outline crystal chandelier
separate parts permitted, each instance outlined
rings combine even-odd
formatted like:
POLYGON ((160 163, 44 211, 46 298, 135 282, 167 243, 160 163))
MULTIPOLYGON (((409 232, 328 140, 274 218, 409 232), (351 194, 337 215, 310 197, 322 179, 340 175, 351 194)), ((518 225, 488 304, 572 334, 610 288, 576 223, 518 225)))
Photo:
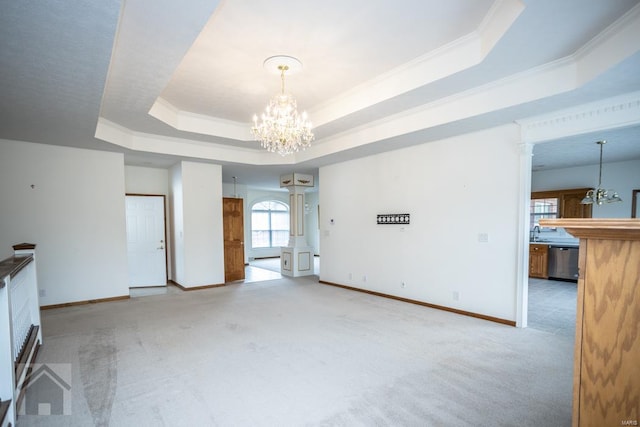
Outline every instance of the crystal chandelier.
POLYGON ((259 122, 257 115, 253 115, 253 124, 251 131, 255 138, 260 141, 262 146, 270 152, 276 152, 283 156, 305 149, 310 146, 314 136, 311 130, 312 125, 305 112, 298 114, 296 101, 291 94, 285 93, 285 73, 292 68, 297 69, 301 68, 301 63, 295 58, 285 56, 269 57, 264 63, 265 69, 275 66, 280 73, 281 79, 281 93, 274 96, 262 114, 259 122))
POLYGON ((584 198, 581 202, 583 204, 592 204, 601 205, 605 203, 619 202, 623 201, 615 190, 606 190, 601 187, 602 163, 603 145, 607 142, 604 140, 601 141, 595 142, 600 145, 599 177, 598 186, 597 188, 589 190, 584 198))

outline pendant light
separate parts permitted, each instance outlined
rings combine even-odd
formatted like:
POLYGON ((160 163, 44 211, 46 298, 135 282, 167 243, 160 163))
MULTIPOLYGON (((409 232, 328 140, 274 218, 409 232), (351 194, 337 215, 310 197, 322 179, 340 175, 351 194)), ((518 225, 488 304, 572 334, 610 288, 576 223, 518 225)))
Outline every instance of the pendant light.
POLYGON ((581 202, 583 204, 595 204, 599 206, 606 203, 621 202, 622 200, 616 191, 611 189, 606 190, 601 187, 602 177, 603 146, 607 142, 603 140, 595 142, 600 146, 599 176, 598 187, 590 190, 586 194, 586 195, 581 202))

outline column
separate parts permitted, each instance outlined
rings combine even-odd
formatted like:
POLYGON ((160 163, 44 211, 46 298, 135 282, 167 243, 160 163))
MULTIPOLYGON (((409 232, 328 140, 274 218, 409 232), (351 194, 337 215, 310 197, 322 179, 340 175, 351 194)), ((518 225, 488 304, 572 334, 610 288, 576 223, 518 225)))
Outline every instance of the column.
POLYGON ((295 277, 310 275, 314 275, 313 248, 308 245, 305 235, 304 212, 305 200, 305 196, 304 192, 307 188, 314 187, 313 176, 304 174, 292 173, 280 177, 280 187, 289 189, 290 223, 290 232, 288 245, 281 248, 281 274, 288 276, 295 277))

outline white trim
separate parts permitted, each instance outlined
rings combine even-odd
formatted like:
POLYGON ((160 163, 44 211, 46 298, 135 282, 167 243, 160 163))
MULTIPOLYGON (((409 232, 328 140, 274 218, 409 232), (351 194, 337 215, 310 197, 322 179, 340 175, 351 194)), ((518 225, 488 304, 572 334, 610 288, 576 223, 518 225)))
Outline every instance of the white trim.
POLYGON ((233 139, 241 141, 255 141, 250 132, 251 121, 249 116, 246 123, 233 121, 184 111, 179 109, 163 98, 159 97, 153 105, 149 112, 150 115, 172 127, 179 130, 233 139))
POLYGON ((524 142, 538 143, 544 141, 598 131, 635 125, 640 123, 640 91, 574 107, 557 111, 544 115, 517 121, 521 125, 522 137, 524 142))
POLYGON ((529 204, 531 189, 531 184, 533 144, 521 142, 520 145, 519 210, 519 214, 517 244, 517 265, 516 270, 517 274, 516 281, 516 326, 524 328, 528 326, 528 285, 529 259, 529 229, 530 225, 529 204))
MULTIPOLYGON (((496 0, 486 14, 477 29, 447 44, 373 78, 323 103, 308 112, 316 128, 353 113, 474 66, 482 62, 526 7, 521 0, 496 0)), ((177 129, 187 131, 247 141, 252 140, 249 130, 250 123, 236 122, 194 114, 180 110, 162 98, 158 98, 151 109, 149 114, 177 129)))
POLYGON ((212 160, 223 162, 233 162, 254 165, 279 165, 296 163, 296 156, 290 156, 284 157, 259 148, 239 147, 200 141, 136 132, 102 118, 99 118, 95 134, 96 138, 136 151, 212 160))
POLYGON ((501 37, 502 37, 524 9, 524 4, 519 0, 496 0, 476 30, 443 46, 378 76, 310 110, 309 114, 316 127, 329 123, 370 106, 467 69, 482 62, 501 37))

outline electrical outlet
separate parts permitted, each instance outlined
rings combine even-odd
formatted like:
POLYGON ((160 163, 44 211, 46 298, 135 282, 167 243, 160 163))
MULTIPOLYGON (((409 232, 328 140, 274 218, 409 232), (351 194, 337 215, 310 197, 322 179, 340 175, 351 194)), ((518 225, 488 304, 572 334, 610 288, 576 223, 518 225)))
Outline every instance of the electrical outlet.
POLYGON ((353 276, 351 272, 348 274, 348 279, 351 280, 353 279, 353 276))
POLYGON ((460 297, 460 295, 458 291, 454 291, 453 294, 453 299, 454 301, 458 301, 460 297))
POLYGON ((405 282, 401 282, 401 287, 403 288, 407 287, 406 286, 405 282))
POLYGON ((363 275, 362 280, 364 282, 368 281, 367 280, 367 276, 365 275, 363 275))
POLYGON ((39 289, 39 297, 46 297, 46 290, 44 289, 39 289))
POLYGON ((479 233, 478 236, 478 242, 483 243, 488 243, 489 241, 489 234, 487 233, 479 233))

